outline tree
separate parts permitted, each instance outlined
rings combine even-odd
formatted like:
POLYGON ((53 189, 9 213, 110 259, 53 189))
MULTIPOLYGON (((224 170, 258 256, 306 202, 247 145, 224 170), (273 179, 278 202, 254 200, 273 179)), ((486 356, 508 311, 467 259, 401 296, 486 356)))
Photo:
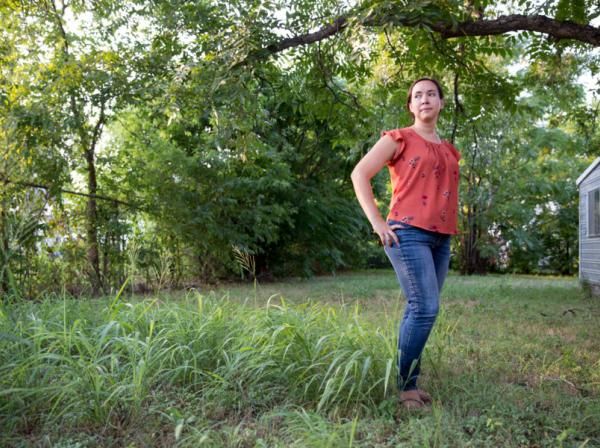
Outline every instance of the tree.
MULTIPOLYGON (((93 2, 60 2, 56 0, 45 0, 31 5, 9 4, 2 9, 13 16, 15 31, 29 37, 27 56, 19 55, 23 60, 17 62, 20 78, 14 81, 23 85, 22 104, 28 103, 39 110, 45 122, 61 149, 61 156, 54 156, 52 160, 60 160, 72 170, 81 172, 86 180, 85 235, 89 268, 88 273, 92 294, 97 295, 103 288, 103 278, 100 266, 101 258, 98 237, 99 218, 98 199, 103 197, 97 179, 98 150, 105 126, 119 110, 143 97, 148 92, 144 88, 152 76, 161 70, 160 57, 150 48, 152 35, 146 35, 133 40, 119 37, 122 32, 132 32, 139 23, 140 17, 134 3, 123 5, 113 1, 93 2), (94 19, 85 21, 90 13, 94 19)), ((48 179, 47 183, 59 189, 66 179, 59 183, 56 177, 48 179)), ((30 115, 20 117, 20 122, 23 127, 30 115)), ((63 171, 55 174, 65 176, 63 171)))

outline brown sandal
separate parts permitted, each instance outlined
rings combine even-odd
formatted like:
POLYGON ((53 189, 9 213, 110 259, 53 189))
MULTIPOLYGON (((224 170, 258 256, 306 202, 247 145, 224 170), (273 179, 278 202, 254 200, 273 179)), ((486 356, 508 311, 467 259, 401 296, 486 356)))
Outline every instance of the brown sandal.
POLYGON ((406 409, 411 411, 416 410, 427 409, 428 407, 426 402, 421 397, 421 395, 418 390, 412 390, 410 391, 401 392, 399 399, 401 405, 406 409))
POLYGON ((426 407, 426 404, 421 400, 419 399, 407 398, 405 399, 400 399, 400 402, 405 409, 409 410, 413 410, 422 409, 426 407))
POLYGON ((419 396, 419 397, 424 404, 429 405, 433 403, 433 400, 430 394, 421 389, 417 389, 419 396))

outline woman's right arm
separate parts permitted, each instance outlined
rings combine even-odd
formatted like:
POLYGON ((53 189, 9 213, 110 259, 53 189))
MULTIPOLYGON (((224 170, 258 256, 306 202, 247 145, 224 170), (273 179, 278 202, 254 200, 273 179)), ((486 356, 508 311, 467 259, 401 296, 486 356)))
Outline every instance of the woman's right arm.
POLYGON ((389 136, 382 136, 369 152, 361 159, 352 172, 351 177, 357 198, 363 210, 371 224, 375 233, 377 233, 381 240, 383 245, 390 244, 391 246, 392 241, 398 243, 397 237, 391 228, 382 217, 376 205, 370 181, 385 165, 393 156, 398 143, 389 136))

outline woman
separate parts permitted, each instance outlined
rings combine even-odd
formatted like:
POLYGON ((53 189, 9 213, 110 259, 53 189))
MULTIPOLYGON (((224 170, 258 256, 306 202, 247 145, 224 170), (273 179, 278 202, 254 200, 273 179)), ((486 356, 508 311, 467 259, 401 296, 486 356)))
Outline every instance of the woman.
POLYGON ((381 138, 356 166, 352 173, 352 179, 357 197, 375 232, 379 237, 392 264, 407 302, 399 333, 398 350, 398 384, 401 404, 408 409, 422 408, 432 403, 431 395, 416 386, 420 370, 420 358, 439 309, 439 296, 448 270, 451 234, 456 234, 460 153, 449 142, 440 140, 436 130, 437 119, 444 104, 442 88, 435 79, 421 78, 413 83, 408 91, 407 108, 415 120, 411 127, 383 132, 381 138), (370 181, 386 164, 389 168, 393 191, 387 222, 381 216, 375 203, 370 181))

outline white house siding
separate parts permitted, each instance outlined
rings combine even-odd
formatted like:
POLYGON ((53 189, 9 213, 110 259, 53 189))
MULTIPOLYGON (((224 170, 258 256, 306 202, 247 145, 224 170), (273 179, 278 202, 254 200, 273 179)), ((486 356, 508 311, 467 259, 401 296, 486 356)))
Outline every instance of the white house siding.
POLYGON ((589 281, 592 285, 596 292, 600 292, 600 237, 588 237, 588 193, 593 190, 600 187, 600 164, 597 159, 593 165, 595 165, 585 178, 580 180, 579 189, 580 193, 579 208, 579 276, 582 280, 589 281))

